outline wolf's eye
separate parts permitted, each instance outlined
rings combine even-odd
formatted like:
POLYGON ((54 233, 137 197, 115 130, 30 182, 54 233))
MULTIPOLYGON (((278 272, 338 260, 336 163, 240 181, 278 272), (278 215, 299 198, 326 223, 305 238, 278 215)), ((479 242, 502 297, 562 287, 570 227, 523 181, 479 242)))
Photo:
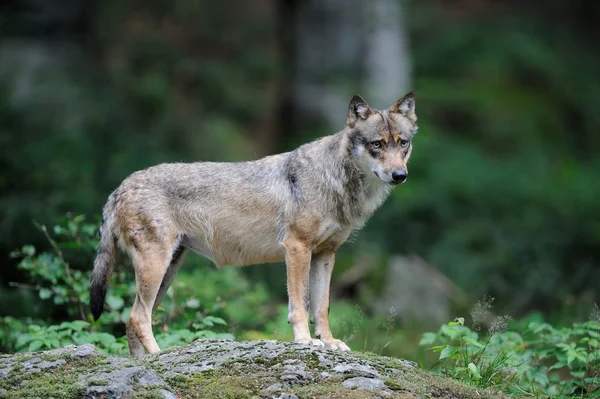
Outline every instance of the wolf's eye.
POLYGON ((401 140, 400 143, 401 147, 405 148, 409 145, 409 141, 407 140, 401 140))
POLYGON ((382 143, 380 139, 379 141, 374 141, 370 143, 372 147, 372 148, 377 149, 381 148, 382 147, 382 143))

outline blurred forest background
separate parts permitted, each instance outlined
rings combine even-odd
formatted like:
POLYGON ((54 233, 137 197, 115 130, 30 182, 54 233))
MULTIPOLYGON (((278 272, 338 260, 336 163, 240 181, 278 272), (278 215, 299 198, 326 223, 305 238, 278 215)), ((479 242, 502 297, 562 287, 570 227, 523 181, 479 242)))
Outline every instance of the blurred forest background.
MULTIPOLYGON (((210 160, 247 160, 292 149, 307 141, 342 129, 351 94, 361 93, 373 107, 386 108, 412 88, 416 92, 420 131, 415 140, 409 181, 398 189, 354 240, 341 249, 334 272, 332 314, 334 333, 347 340, 352 348, 417 359, 419 334, 468 312, 484 296, 495 297, 494 312, 518 319, 537 317, 561 325, 587 319, 595 302, 600 301, 600 68, 600 3, 592 0, 555 1, 301 0, 166 1, 152 0, 8 0, 0 4, 0 316, 4 316, 2 351, 18 350, 17 333, 31 324, 48 325, 88 318, 86 291, 100 212, 110 192, 131 172, 162 162, 210 160)), ((165 334, 176 329, 179 305, 190 319, 181 323, 191 332, 214 329, 239 339, 271 338, 291 339, 286 317, 285 268, 279 264, 219 271, 198 256, 190 255, 181 271, 155 327, 165 334)), ((111 287, 105 324, 92 327, 120 338, 131 299, 130 276, 124 266, 111 287)))

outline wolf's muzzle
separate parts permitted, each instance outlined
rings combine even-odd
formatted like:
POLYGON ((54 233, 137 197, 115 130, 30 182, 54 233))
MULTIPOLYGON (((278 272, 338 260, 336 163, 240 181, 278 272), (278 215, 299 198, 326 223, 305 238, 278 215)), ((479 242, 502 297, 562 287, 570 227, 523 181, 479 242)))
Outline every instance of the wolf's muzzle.
POLYGON ((394 184, 400 184, 405 182, 407 178, 407 171, 403 170, 397 170, 392 173, 392 179, 394 184))

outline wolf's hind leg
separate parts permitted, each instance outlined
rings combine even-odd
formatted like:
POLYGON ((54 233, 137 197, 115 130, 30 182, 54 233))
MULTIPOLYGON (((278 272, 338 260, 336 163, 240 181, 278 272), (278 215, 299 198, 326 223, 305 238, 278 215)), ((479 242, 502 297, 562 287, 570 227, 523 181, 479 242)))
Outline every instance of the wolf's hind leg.
POLYGON ((126 334, 128 345, 130 350, 130 354, 135 357, 139 357, 144 355, 145 351, 143 346, 140 340, 137 336, 133 327, 129 319, 126 324, 126 334))
POLYGON ((329 317, 330 295, 329 297, 331 276, 334 267, 335 257, 335 253, 331 252, 326 252, 319 254, 313 254, 310 270, 310 303, 312 319, 315 324, 315 337, 321 340, 328 348, 349 351, 350 349, 343 341, 334 338, 331 332, 328 319, 329 317))
POLYGON ((131 312, 128 324, 128 342, 130 346, 131 355, 138 356, 141 350, 137 344, 136 338, 149 353, 155 353, 161 351, 154 337, 152 330, 152 311, 162 282, 168 267, 169 261, 168 251, 155 245, 148 245, 142 251, 134 250, 132 254, 132 258, 134 266, 136 279, 136 297, 131 312))

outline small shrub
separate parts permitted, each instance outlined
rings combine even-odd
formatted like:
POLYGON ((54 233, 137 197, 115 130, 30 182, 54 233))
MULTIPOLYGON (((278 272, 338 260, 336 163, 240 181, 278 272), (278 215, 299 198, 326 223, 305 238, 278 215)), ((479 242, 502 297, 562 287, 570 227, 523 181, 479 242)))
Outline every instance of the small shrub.
POLYGON ((440 355, 434 369, 444 375, 481 387, 494 387, 510 394, 540 397, 600 397, 600 317, 593 317, 588 321, 574 324, 570 327, 556 328, 545 322, 532 321, 520 332, 507 330, 507 317, 494 318, 486 335, 465 326, 463 317, 442 326, 437 332, 425 333, 419 344, 423 346, 435 345, 429 348, 440 355))

